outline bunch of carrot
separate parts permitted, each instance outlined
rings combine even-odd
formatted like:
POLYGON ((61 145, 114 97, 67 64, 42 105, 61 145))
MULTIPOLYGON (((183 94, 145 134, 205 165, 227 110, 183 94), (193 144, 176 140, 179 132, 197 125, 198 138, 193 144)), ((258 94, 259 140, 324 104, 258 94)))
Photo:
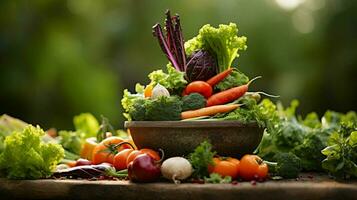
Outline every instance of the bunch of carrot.
MULTIPOLYGON (((181 119, 187 119, 205 116, 210 116, 214 115, 218 113, 224 113, 232 111, 238 108, 239 106, 238 104, 234 104, 226 105, 225 104, 229 103, 243 96, 248 90, 250 84, 255 80, 262 77, 259 76, 249 81, 247 84, 235 87, 219 92, 208 97, 206 107, 197 110, 193 110, 187 111, 181 113, 181 119)), ((217 84, 230 75, 234 68, 230 68, 218 74, 206 81, 211 88, 212 88, 217 84)))

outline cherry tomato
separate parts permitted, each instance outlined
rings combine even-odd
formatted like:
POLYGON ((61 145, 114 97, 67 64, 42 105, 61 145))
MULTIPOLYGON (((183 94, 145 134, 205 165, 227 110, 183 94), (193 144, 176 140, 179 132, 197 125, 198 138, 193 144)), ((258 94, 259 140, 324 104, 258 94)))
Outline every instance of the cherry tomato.
POLYGON ((112 136, 105 139, 97 145, 95 147, 93 150, 92 157, 92 163, 94 164, 98 164, 106 162, 111 164, 113 163, 114 155, 121 150, 130 148, 132 147, 128 144, 124 144, 120 146, 115 146, 122 142, 125 142, 125 140, 121 138, 116 136, 112 136))
POLYGON ((208 168, 210 173, 216 173, 221 175, 222 177, 229 176, 233 179, 237 178, 238 174, 238 168, 239 164, 237 164, 237 161, 240 162, 236 159, 231 158, 228 160, 229 159, 217 158, 213 158, 214 166, 209 166, 209 168, 208 168))
POLYGON ((239 168, 239 174, 241 178, 248 181, 258 179, 265 179, 268 173, 268 168, 267 164, 263 162, 263 161, 259 156, 253 155, 244 155, 240 161, 239 168))
POLYGON ((129 155, 132 151, 135 151, 132 149, 124 149, 122 150, 115 155, 113 159, 113 166, 114 166, 116 170, 122 170, 127 168, 127 166, 126 162, 129 155))
POLYGON ((198 93, 202 95, 206 98, 209 98, 212 94, 213 91, 211 86, 206 82, 202 81, 194 81, 192 82, 186 86, 185 91, 184 93, 188 95, 189 94, 194 93, 198 93))

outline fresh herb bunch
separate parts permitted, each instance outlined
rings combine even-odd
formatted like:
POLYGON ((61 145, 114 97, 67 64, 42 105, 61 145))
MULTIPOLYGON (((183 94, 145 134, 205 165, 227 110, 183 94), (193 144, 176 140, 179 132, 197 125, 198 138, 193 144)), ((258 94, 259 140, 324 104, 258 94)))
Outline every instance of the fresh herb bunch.
MULTIPOLYGON (((328 144, 328 138, 334 137, 335 144, 343 144, 341 137, 337 137, 337 133, 333 133, 342 128, 344 123, 357 124, 357 115, 355 112, 351 112, 344 114, 331 111, 327 111, 320 121, 316 113, 310 113, 304 118, 300 116, 296 116, 296 110, 298 106, 298 101, 292 101, 290 106, 285 109, 280 103, 276 106, 278 115, 280 119, 274 123, 276 128, 265 131, 261 144, 259 145, 258 152, 259 156, 267 160, 273 160, 275 155, 284 152, 292 152, 301 159, 301 166, 304 171, 314 171, 321 172, 326 168, 334 174, 340 174, 335 172, 337 168, 336 165, 333 171, 334 164, 330 164, 326 165, 324 160, 331 152, 327 150, 322 151, 328 144)), ((342 170, 343 172, 350 173, 349 170, 342 170)), ((341 131, 346 134, 347 131, 341 131)))
POLYGON ((339 178, 344 178, 357 177, 357 124, 350 122, 342 123, 340 128, 337 132, 332 133, 328 140, 328 146, 322 150, 322 154, 328 157, 322 161, 322 167, 326 170, 331 174, 339 178))
POLYGON ((264 99, 259 103, 257 103, 257 99, 251 95, 245 95, 236 102, 243 105, 241 107, 231 112, 224 114, 213 116, 212 119, 217 120, 238 120, 244 123, 256 122, 259 126, 267 129, 267 131, 272 132, 276 130, 280 124, 281 119, 278 114, 276 105, 268 99, 264 99))
POLYGON ((212 150, 212 146, 208 141, 204 141, 197 147, 196 148, 193 153, 189 154, 188 158, 194 170, 192 176, 192 177, 197 178, 203 178, 209 176, 208 167, 209 165, 213 165, 213 158, 216 154, 217 153, 212 150))

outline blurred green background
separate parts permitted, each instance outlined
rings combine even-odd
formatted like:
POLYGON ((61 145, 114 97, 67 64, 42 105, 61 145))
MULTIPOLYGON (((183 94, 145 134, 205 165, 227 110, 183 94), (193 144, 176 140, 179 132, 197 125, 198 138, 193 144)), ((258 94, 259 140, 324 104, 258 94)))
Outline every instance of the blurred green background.
POLYGON ((238 23, 240 34, 248 37, 248 48, 235 63, 244 72, 251 77, 262 74, 263 78, 252 85, 252 90, 262 90, 269 93, 282 95, 280 99, 285 104, 296 97, 301 102, 300 113, 304 114, 310 111, 316 111, 321 114, 328 109, 344 112, 357 109, 357 1, 341 0, 197 0, 166 1, 142 0, 111 0, 101 1, 79 0, 0 0, 0 114, 5 113, 35 124, 40 124, 45 128, 56 127, 61 129, 72 128, 72 116, 84 112, 91 112, 98 118, 101 114, 107 116, 116 127, 122 127, 123 123, 122 111, 120 101, 124 87, 133 90, 135 82, 148 83, 147 74, 153 70, 165 67, 167 61, 151 32, 152 25, 157 22, 163 22, 165 9, 170 8, 172 12, 180 14, 185 38, 189 39, 196 35, 201 26, 208 23, 215 25, 232 22, 238 23))

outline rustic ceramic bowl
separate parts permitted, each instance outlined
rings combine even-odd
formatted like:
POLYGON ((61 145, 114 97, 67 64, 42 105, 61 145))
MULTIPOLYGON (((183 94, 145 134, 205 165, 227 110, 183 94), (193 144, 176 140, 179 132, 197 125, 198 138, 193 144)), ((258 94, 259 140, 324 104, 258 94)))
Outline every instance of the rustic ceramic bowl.
POLYGON ((255 123, 250 123, 244 124, 238 121, 133 121, 129 122, 127 121, 124 126, 129 130, 135 144, 139 149, 144 148, 158 149, 160 148, 165 151, 165 155, 169 157, 174 156, 180 156, 187 155, 192 152, 199 144, 205 140, 208 140, 213 145, 213 149, 221 156, 231 156, 240 157, 245 154, 253 152, 259 144, 262 138, 264 130, 255 123))

